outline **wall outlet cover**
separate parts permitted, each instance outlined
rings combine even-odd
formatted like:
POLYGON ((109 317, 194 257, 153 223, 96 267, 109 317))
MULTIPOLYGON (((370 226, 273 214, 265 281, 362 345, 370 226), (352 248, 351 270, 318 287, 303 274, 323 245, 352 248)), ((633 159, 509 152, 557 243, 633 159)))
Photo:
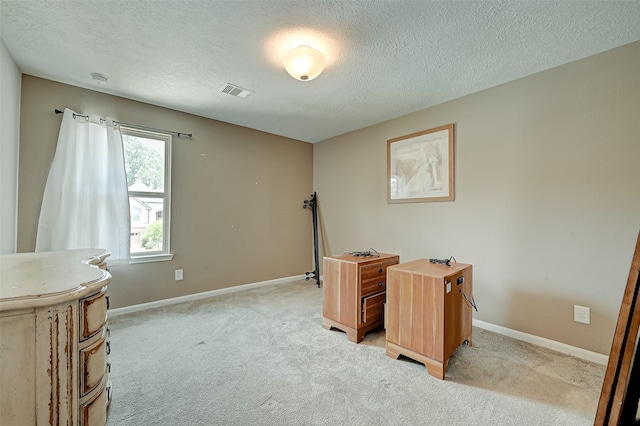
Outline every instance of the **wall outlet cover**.
POLYGON ((590 308, 582 306, 576 305, 574 305, 574 321, 586 324, 590 324, 590 308))

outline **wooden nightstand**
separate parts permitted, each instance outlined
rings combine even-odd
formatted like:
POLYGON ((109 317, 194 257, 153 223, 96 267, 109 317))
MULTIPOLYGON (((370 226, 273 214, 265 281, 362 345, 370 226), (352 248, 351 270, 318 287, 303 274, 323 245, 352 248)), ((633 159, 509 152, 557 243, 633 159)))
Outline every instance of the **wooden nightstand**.
POLYGON ((323 320, 322 324, 325 329, 336 328, 346 332, 349 340, 358 343, 363 340, 365 333, 383 325, 383 305, 385 301, 386 289, 386 277, 387 267, 399 263, 399 255, 380 253, 379 257, 365 257, 348 254, 323 258, 323 320))
POLYGON ((472 345, 472 265, 452 262, 450 266, 435 264, 426 259, 422 259, 389 267, 387 271, 386 330, 386 355, 397 360, 400 354, 424 364, 430 375, 444 380, 449 358, 464 341, 472 345))

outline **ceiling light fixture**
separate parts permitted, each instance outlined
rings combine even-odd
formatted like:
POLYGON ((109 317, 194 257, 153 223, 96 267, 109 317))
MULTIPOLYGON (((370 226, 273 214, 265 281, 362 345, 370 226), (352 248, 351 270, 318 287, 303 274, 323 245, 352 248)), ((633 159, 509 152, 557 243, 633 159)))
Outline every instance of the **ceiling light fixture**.
POLYGON ((99 84, 105 84, 108 82, 108 78, 105 76, 99 73, 94 73, 96 72, 92 73, 91 72, 91 76, 94 81, 99 84))
POLYGON ((317 77, 323 70, 326 63, 326 60, 323 54, 319 51, 310 47, 311 46, 302 45, 287 52, 283 58, 283 64, 287 72, 296 79, 302 81, 309 81, 317 77))

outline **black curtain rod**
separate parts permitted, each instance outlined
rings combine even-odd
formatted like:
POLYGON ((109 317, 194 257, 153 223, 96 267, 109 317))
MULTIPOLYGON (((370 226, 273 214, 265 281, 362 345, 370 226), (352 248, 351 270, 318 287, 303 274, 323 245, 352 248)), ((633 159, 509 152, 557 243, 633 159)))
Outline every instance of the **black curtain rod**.
MULTIPOLYGON (((122 122, 114 121, 115 124, 122 125, 128 127, 144 130, 161 132, 173 134, 179 137, 182 136, 192 137, 192 133, 186 133, 160 129, 122 122)), ((75 113, 73 113, 74 118, 79 117, 89 118, 89 116, 75 113)), ((55 110, 54 110, 56 114, 62 114, 65 112, 56 108, 55 110)), ((104 117, 100 119, 104 122, 104 117)))

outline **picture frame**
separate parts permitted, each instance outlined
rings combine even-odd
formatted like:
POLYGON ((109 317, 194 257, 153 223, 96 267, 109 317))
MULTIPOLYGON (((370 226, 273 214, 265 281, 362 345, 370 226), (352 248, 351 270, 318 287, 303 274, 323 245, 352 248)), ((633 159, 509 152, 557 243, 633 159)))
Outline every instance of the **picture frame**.
POLYGON ((387 140, 387 203, 454 201, 454 124, 449 124, 438 127, 387 140))

